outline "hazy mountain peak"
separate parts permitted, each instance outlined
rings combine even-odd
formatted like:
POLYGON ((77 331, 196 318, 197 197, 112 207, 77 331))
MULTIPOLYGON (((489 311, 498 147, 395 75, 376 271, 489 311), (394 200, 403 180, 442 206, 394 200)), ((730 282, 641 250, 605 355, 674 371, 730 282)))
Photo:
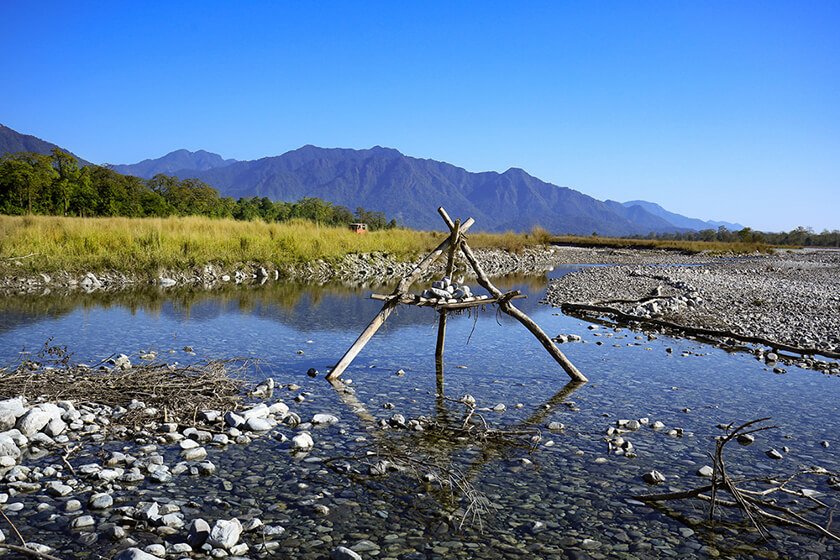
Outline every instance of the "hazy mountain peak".
POLYGON ((722 226, 732 231, 742 230, 744 226, 738 223, 733 223, 721 221, 707 220, 687 217, 683 215, 671 212, 665 209, 657 203, 641 200, 633 200, 622 203, 622 205, 629 208, 635 206, 639 207, 652 214, 661 217, 669 223, 679 228, 690 229, 699 231, 705 229, 716 229, 722 226))
POLYGON ((237 161, 233 159, 224 159, 220 155, 203 150, 191 151, 184 149, 179 149, 168 153, 160 158, 144 160, 134 164, 123 164, 110 166, 116 171, 125 174, 148 178, 161 173, 171 175, 190 175, 196 172, 208 170, 227 166, 237 161))

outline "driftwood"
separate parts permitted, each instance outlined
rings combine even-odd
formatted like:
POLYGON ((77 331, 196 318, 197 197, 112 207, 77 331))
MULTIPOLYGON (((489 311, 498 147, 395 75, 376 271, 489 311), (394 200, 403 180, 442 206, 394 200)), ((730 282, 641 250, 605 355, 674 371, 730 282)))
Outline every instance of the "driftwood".
MULTIPOLYGON (((540 327, 524 313, 507 300, 503 299, 504 295, 489 279, 466 241, 462 238, 460 242, 460 250, 476 274, 478 283, 494 297, 499 299, 499 308, 505 313, 516 319, 532 333, 549 353, 560 365, 573 381, 584 382, 589 381, 563 353, 540 327)), ((442 207, 437 210, 450 228, 454 228, 454 223, 442 207)))
POLYGON ((62 560, 55 556, 37 551, 28 547, 15 545, 4 543, 0 543, 0 550, 6 550, 30 557, 45 560, 62 560))
MULTIPOLYGON (((431 253, 418 263, 412 272, 401 280, 390 296, 387 296, 382 308, 356 340, 327 375, 328 380, 338 379, 399 304, 411 302, 422 306, 423 302, 419 302, 407 293, 408 289, 444 251, 449 250, 446 269, 447 275, 452 274, 456 253, 459 249, 474 271, 480 285, 489 291, 493 299, 490 301, 478 300, 456 304, 434 305, 440 314, 435 356, 438 375, 442 374, 446 323, 446 315, 448 311, 466 309, 492 303, 498 305, 500 310, 518 320, 535 336, 549 353, 561 366, 573 381, 586 382, 587 378, 572 364, 540 327, 525 314, 513 305, 510 300, 520 294, 513 292, 505 294, 492 284, 467 243, 465 234, 474 221, 471 217, 463 223, 453 221, 441 206, 437 210, 450 230, 450 235, 431 253)), ((375 298, 382 299, 382 295, 375 298)))
MULTIPOLYGON (((779 350, 801 355, 817 355, 834 359, 840 359, 840 353, 833 352, 816 348, 805 348, 789 345, 761 337, 740 334, 730 331, 688 326, 660 319, 649 318, 626 313, 616 308, 605 305, 588 303, 564 302, 560 307, 565 312, 589 312, 604 315, 610 315, 621 321, 628 322, 634 322, 654 325, 693 335, 718 338, 730 338, 745 343, 762 345, 779 350)), ((646 298, 642 300, 631 301, 613 300, 617 303, 639 303, 652 298, 646 298)))
POLYGON ((776 426, 757 426, 770 418, 762 418, 748 422, 728 431, 727 435, 717 438, 713 457, 713 471, 711 483, 691 490, 676 492, 635 496, 635 499, 645 502, 661 502, 694 498, 709 502, 709 521, 713 520, 718 506, 740 509, 762 537, 769 538, 770 534, 765 522, 769 521, 791 526, 804 531, 816 533, 823 537, 840 542, 840 536, 830 529, 831 519, 825 527, 805 516, 812 510, 828 508, 829 506, 817 498, 814 492, 788 487, 794 480, 805 475, 832 476, 829 472, 819 468, 805 469, 785 477, 774 477, 762 480, 733 478, 728 472, 723 453, 726 445, 738 437, 776 428, 776 426), (744 486, 751 483, 761 483, 767 487, 759 489, 749 489, 744 486), (788 503, 773 498, 774 495, 796 497, 788 503), (810 507, 795 508, 799 500, 805 501, 810 507), (721 493, 727 494, 728 498, 721 497, 721 493))

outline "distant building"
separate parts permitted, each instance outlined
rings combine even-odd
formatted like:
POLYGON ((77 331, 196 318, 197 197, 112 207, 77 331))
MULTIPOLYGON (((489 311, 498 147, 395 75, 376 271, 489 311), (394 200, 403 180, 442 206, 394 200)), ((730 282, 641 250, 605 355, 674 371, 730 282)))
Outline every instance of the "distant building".
POLYGON ((358 234, 366 234, 368 230, 368 227, 366 223, 349 223, 349 228, 353 231, 358 234))

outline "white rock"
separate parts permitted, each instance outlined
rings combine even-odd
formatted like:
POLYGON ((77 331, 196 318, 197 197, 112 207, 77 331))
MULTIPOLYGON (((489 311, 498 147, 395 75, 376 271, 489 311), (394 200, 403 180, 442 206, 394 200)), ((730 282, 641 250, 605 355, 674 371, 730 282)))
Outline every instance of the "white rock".
POLYGON ((14 398, 0 401, 0 431, 4 431, 14 427, 17 419, 27 411, 26 402, 23 397, 16 397, 14 398))
POLYGON ((205 459, 207 456, 207 450, 203 447, 194 447, 196 448, 182 450, 181 454, 184 460, 189 461, 199 461, 205 459))
POLYGON ((339 546, 332 551, 330 555, 330 560, 362 560, 362 557, 356 552, 348 548, 341 546, 339 546))
POLYGON ((280 416, 285 416, 289 411, 289 406, 282 402, 276 402, 269 406, 269 413, 280 416))
POLYGON ((0 457, 7 457, 16 458, 20 457, 21 452, 19 448, 12 437, 11 437, 5 433, 0 433, 0 457))
POLYGON ((228 549, 236 545, 242 532, 242 526, 240 522, 236 517, 230 520, 217 520, 210 532, 208 541, 212 546, 228 549))
POLYGON ((17 429, 23 434, 27 436, 31 436, 40 431, 51 421, 52 417, 50 414, 38 407, 34 407, 21 416, 18 420, 16 424, 17 429))
POLYGON ((95 520, 92 516, 88 515, 84 515, 74 519, 71 523, 71 527, 75 529, 79 529, 84 528, 91 527, 95 525, 95 520))
POLYGON ((267 431, 272 429, 274 425, 271 421, 266 418, 251 418, 247 420, 245 427, 252 431, 267 431))
POLYGON ((113 558, 113 560, 160 560, 160 558, 154 555, 148 553, 136 547, 132 547, 122 551, 113 558))
POLYGON ((189 545, 194 549, 197 549, 204 545, 210 534, 210 526, 204 519, 196 518, 191 522, 186 540, 189 545))
POLYGON ((314 446, 314 442, 310 434, 303 432, 292 438, 292 448, 297 451, 306 451, 311 450, 314 446))
POLYGON ((224 419, 227 425, 234 428, 238 428, 245 424, 245 419, 241 416, 231 411, 229 411, 225 414, 224 419))
POLYGON ((106 493, 96 493, 91 495, 89 501, 89 507, 92 509, 105 509, 111 507, 113 504, 113 498, 110 494, 106 493))
POLYGON ((240 413, 240 415, 246 422, 252 418, 266 418, 270 414, 269 407, 263 403, 257 405, 240 413))
POLYGON ((311 422, 316 425, 331 424, 337 423, 340 420, 336 416, 329 414, 315 414, 312 418, 311 422))

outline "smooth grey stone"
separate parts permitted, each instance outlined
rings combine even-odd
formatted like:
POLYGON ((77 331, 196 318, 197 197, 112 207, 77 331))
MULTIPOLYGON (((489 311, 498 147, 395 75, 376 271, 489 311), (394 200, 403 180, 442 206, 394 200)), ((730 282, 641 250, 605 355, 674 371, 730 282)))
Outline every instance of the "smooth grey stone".
POLYGON ((646 473, 642 477, 645 482, 652 485, 659 484, 665 481, 666 479, 664 475, 658 471, 653 470, 646 473))
POLYGON ((229 549, 236 545, 242 532, 242 526, 237 517, 229 520, 217 520, 210 532, 208 542, 215 547, 229 549))
POLYGON ((714 469, 710 466, 706 465, 697 470, 697 475, 703 477, 708 477, 708 478, 712 477, 714 473, 714 469))
POLYGON ((96 493, 90 496, 89 503, 89 507, 93 509, 103 509, 110 508, 113 504, 113 498, 110 494, 106 493, 96 493))
POLYGON ((70 526, 74 529, 80 529, 95 526, 95 519, 90 515, 84 515, 73 519, 70 526))
POLYGON ((189 545, 194 549, 199 549, 206 543, 209 537, 211 529, 208 523, 204 519, 196 518, 191 522, 186 540, 189 545))
POLYGON ((112 558, 115 560, 160 560, 160 557, 148 553, 136 547, 132 547, 122 551, 112 558))
POLYGON ((330 555, 330 560, 362 560, 362 557, 356 552, 350 549, 343 546, 339 546, 332 551, 330 555))

